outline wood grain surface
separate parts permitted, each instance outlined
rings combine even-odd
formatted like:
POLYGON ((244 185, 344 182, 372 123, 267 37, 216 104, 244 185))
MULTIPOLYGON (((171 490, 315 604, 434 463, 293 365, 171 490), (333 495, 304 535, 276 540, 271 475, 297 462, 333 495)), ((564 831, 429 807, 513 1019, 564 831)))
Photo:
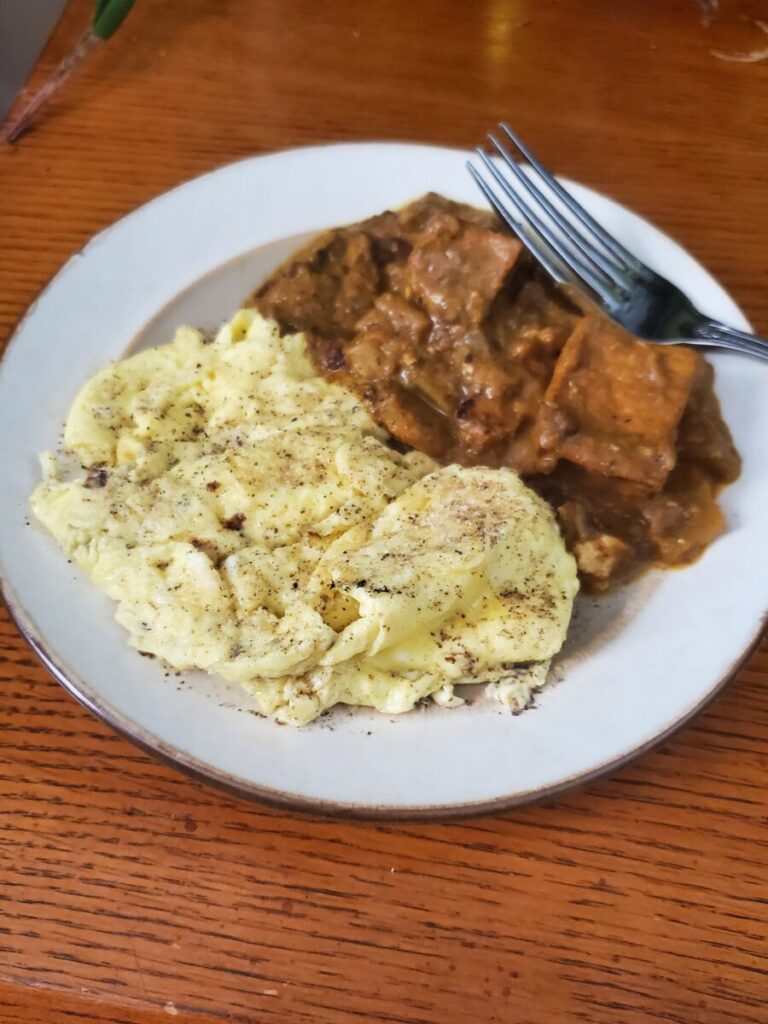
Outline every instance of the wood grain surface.
MULTIPOLYGON (((555 803, 465 824, 396 826, 319 822, 237 802, 162 767, 85 713, 50 679, 5 616, 0 621, 0 1019, 5 1024, 157 1024, 171 1017, 200 1024, 227 1021, 559 1024, 566 1023, 757 1024, 768 1021, 768 819, 768 648, 756 653, 730 688, 698 721, 638 764, 555 803)), ((768 333, 768 62, 730 62, 713 55, 763 47, 766 3, 722 0, 709 28, 695 0, 440 0, 392 0, 388 3, 297 0, 140 0, 123 28, 53 102, 34 131, 13 148, 0 147, 0 338, 5 339, 41 287, 94 232, 171 186, 232 159, 289 146, 342 139, 408 139, 471 147, 497 118, 508 117, 559 171, 613 195, 672 233, 719 277, 763 333, 768 333)), ((37 85, 88 22, 93 3, 73 0, 32 77, 37 85)))

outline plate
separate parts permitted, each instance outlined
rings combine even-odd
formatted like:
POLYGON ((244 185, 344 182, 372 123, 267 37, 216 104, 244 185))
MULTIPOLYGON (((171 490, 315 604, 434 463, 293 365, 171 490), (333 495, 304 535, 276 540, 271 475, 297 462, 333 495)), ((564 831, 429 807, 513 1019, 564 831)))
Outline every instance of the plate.
MULTIPOLYGON (((437 818, 492 811, 545 797, 614 769, 659 742, 701 709, 735 672, 759 636, 768 597, 768 365, 725 353, 713 357, 723 411, 744 459, 743 475, 721 498, 729 529, 694 566, 678 572, 652 573, 606 600, 579 599, 567 646, 555 667, 555 680, 538 696, 535 708, 513 717, 479 695, 469 706, 449 711, 435 707, 394 718, 342 708, 301 731, 256 716, 250 699, 234 685, 196 674, 177 678, 129 648, 109 601, 67 562, 50 537, 29 520, 28 496, 39 477, 38 452, 55 447, 70 403, 83 382, 108 360, 120 358, 134 346, 166 342, 181 321, 213 329, 233 311, 256 284, 303 240, 322 228, 356 220, 435 190, 459 201, 479 202, 461 151, 402 144, 356 144, 294 150, 236 163, 185 184, 146 205, 97 236, 67 263, 22 319, 0 368, 0 432, 5 441, 0 514, 0 568, 11 613, 44 663, 74 696, 109 724, 175 765, 240 794, 323 814, 387 818, 437 818)), ((706 313, 739 327, 749 327, 733 301, 696 261, 667 236, 614 202, 574 184, 576 196, 632 250, 683 288, 706 313)))

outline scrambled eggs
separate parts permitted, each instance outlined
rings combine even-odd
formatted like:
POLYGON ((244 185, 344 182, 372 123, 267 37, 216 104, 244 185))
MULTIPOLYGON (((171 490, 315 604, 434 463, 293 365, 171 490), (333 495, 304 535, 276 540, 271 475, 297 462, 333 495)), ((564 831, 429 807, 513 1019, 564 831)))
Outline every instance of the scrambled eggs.
POLYGON ((510 471, 437 466, 426 454, 396 452, 353 393, 314 374, 302 335, 280 337, 275 323, 243 310, 210 341, 196 329, 180 328, 173 342, 110 365, 88 382, 75 400, 66 424, 64 446, 84 468, 67 480, 63 460, 44 456, 45 479, 32 494, 32 510, 68 554, 117 605, 117 616, 134 646, 178 669, 199 668, 242 683, 257 699, 263 711, 293 724, 304 724, 335 703, 362 704, 390 713, 404 712, 427 695, 446 705, 460 702, 452 692, 457 683, 486 682, 512 708, 524 706, 564 639, 577 586, 574 560, 566 551, 549 508, 510 471))

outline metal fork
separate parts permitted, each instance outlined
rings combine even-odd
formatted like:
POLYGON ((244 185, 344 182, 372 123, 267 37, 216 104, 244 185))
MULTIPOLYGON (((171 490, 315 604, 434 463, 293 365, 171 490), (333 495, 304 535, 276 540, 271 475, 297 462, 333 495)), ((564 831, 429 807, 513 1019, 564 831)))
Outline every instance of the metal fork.
POLYGON ((557 282, 574 287, 585 294, 614 321, 639 338, 662 344, 682 343, 729 349, 768 359, 768 341, 718 322, 699 312, 681 290, 640 261, 609 233, 570 194, 541 163, 505 122, 499 127, 529 165, 525 170, 492 132, 486 137, 501 160, 492 160, 480 147, 476 151, 484 171, 468 162, 468 169, 489 203, 557 282))

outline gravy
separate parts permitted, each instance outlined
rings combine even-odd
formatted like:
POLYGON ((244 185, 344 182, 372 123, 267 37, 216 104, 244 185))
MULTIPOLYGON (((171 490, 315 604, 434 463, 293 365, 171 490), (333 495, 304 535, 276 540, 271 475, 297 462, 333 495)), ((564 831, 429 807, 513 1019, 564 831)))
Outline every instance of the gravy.
POLYGON ((256 291, 252 302, 286 331, 305 331, 319 372, 355 390, 397 443, 425 451, 441 462, 513 467, 553 505, 587 591, 601 591, 651 565, 677 566, 694 560, 725 526, 716 499, 718 488, 739 476, 740 460, 719 410, 710 364, 686 346, 660 347, 634 339, 594 312, 584 312, 555 287, 493 215, 430 194, 401 209, 322 234, 279 269, 256 291))

